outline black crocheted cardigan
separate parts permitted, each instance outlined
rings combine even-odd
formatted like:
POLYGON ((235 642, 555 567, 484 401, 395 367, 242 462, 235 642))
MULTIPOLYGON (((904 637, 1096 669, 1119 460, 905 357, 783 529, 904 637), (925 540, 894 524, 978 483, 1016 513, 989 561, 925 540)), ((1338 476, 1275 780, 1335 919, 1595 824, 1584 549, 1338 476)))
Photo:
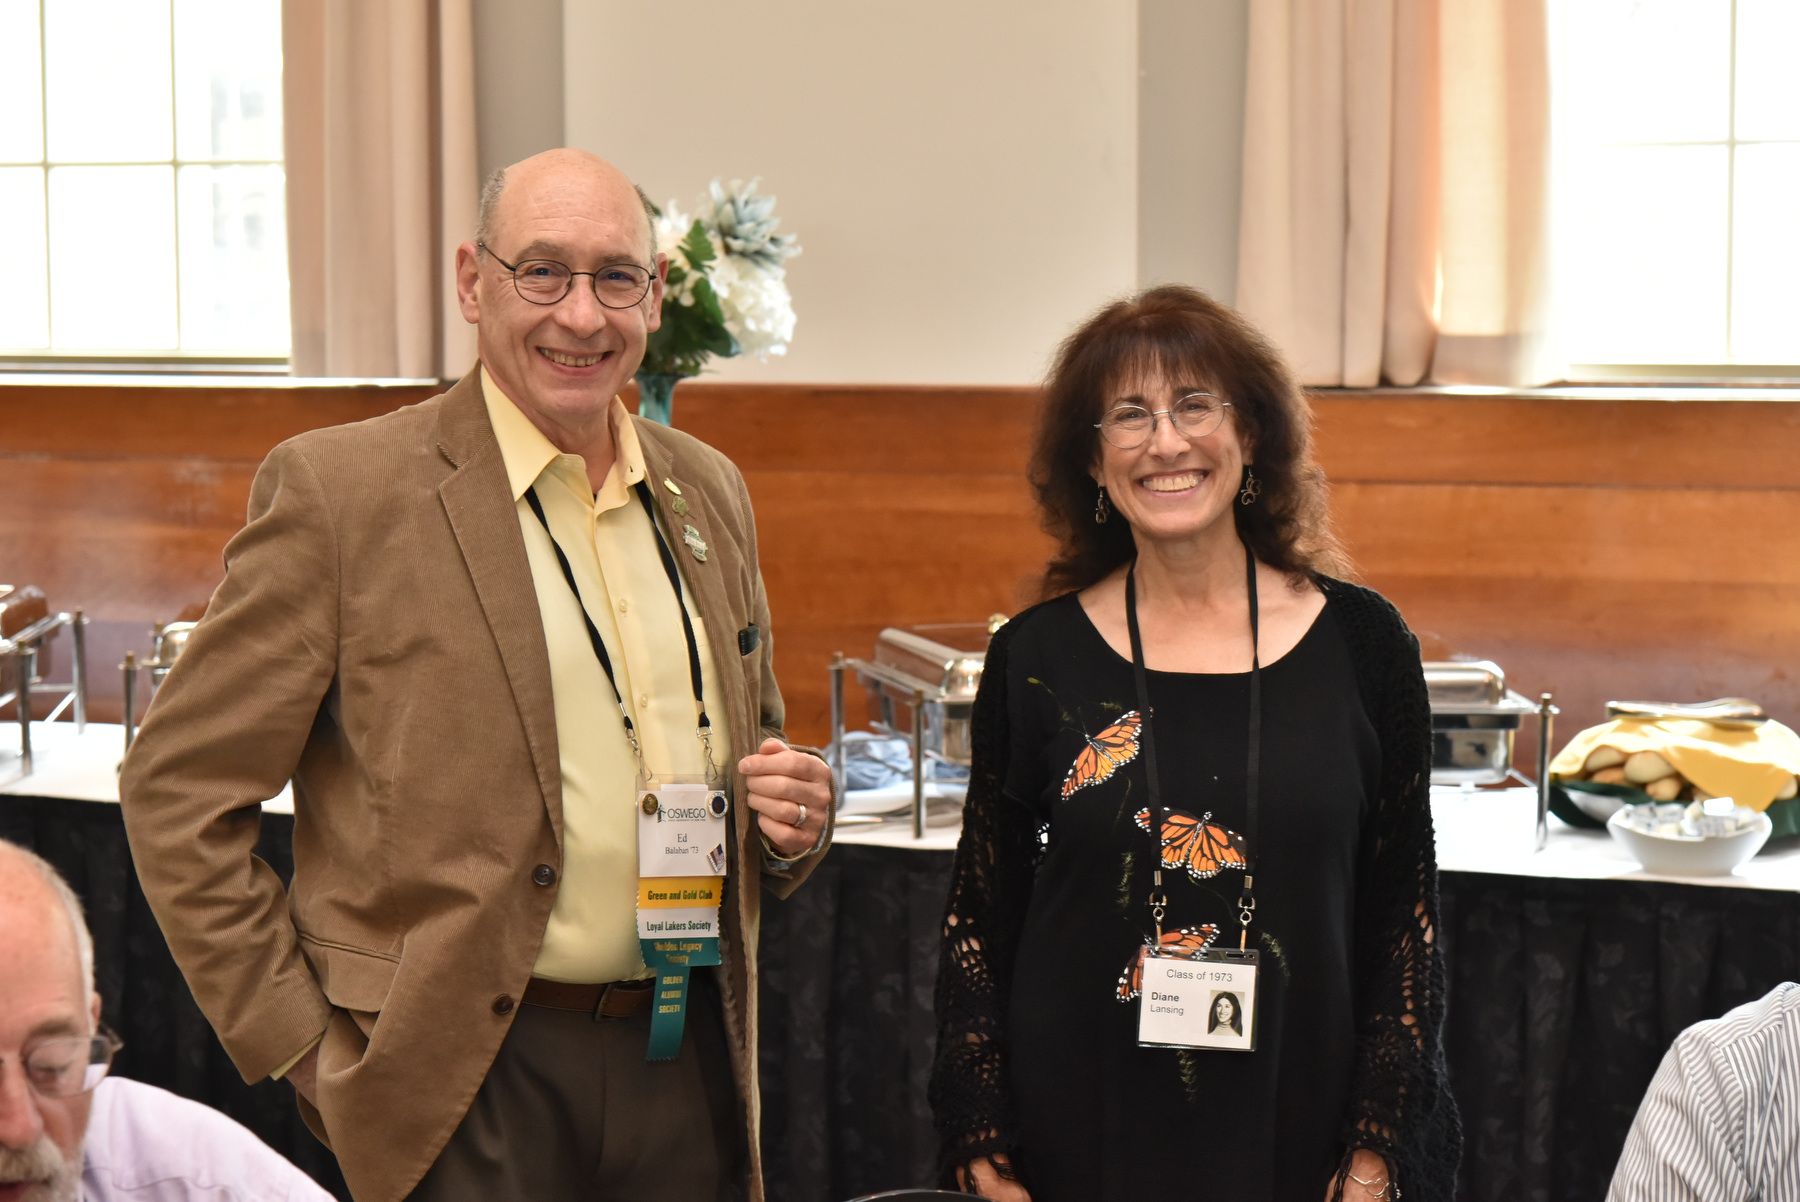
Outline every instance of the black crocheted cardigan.
MULTIPOLYGON (((1345 1149, 1366 1148, 1385 1156, 1408 1202, 1449 1202, 1453 1197, 1462 1141, 1459 1115, 1449 1092, 1442 1043, 1445 991, 1443 960, 1434 938, 1438 919, 1437 870, 1428 790, 1431 752, 1430 713, 1417 642, 1392 604, 1371 590, 1327 577, 1316 577, 1348 645, 1364 709, 1377 735, 1381 754, 1380 787, 1365 823, 1357 866, 1354 983, 1357 1041, 1351 1097, 1341 1127, 1345 1149)), ((957 1167, 1013 1148, 1016 1131, 1008 1079, 1005 1017, 1016 953, 1044 844, 1047 820, 1034 806, 1003 792, 1010 743, 1006 692, 1009 628, 1003 626, 992 638, 973 715, 972 774, 944 923, 936 1001, 938 1045, 929 1089, 948 1183, 957 1167)))

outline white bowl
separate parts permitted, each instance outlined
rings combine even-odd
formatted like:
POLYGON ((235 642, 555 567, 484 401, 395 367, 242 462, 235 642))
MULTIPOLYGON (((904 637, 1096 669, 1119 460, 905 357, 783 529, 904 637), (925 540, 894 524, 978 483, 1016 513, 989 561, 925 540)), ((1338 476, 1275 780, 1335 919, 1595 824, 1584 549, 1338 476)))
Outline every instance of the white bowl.
POLYGON ((1614 839, 1648 871, 1664 875, 1705 876, 1727 875, 1761 849, 1771 835, 1773 824, 1766 813, 1758 813, 1750 827, 1729 836, 1703 838, 1655 835, 1634 829, 1625 822, 1625 812, 1622 808, 1607 820, 1607 827, 1614 839))

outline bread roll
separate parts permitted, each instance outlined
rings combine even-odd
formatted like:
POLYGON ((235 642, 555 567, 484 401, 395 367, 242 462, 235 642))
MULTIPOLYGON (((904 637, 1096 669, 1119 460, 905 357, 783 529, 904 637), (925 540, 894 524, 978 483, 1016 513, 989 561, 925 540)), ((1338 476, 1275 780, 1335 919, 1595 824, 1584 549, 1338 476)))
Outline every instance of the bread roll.
POLYGON ((1670 802, 1676 800, 1686 785, 1686 781, 1678 775, 1670 775, 1651 781, 1643 786, 1645 793, 1658 802, 1670 802))
POLYGON ((1624 770, 1627 781, 1641 786, 1671 775, 1676 771, 1663 756, 1653 751, 1640 751, 1629 756, 1624 763, 1624 770))
POLYGON ((1623 764, 1626 760, 1626 754, 1619 749, 1608 745, 1601 745, 1588 754, 1583 766, 1585 771, 1590 774, 1623 764))
POLYGON ((1625 769, 1620 766, 1613 766, 1593 773, 1589 779, 1596 783, 1613 784, 1626 784, 1625 769))

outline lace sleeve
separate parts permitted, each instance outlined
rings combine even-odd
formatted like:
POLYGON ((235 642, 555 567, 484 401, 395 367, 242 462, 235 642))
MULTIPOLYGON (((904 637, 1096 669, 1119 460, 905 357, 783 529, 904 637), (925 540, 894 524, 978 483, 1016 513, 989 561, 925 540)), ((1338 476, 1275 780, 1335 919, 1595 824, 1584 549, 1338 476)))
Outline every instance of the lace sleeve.
POLYGON ((1006 1073, 1005 1017, 1017 947, 1042 846, 1041 825, 1024 804, 1005 793, 1011 738, 1007 685, 1008 648, 1015 625, 1011 624, 993 636, 972 715, 973 761, 961 836, 955 858, 943 928, 935 1002, 938 1041, 928 1094, 942 1143, 941 1162, 948 1184, 956 1167, 1011 1149, 1016 1131, 1006 1073))
POLYGON ((1343 609, 1369 716, 1377 732, 1382 755, 1379 794, 1371 807, 1360 850, 1356 908, 1357 1049, 1351 1100, 1343 1138, 1348 1149, 1365 1148, 1384 1156, 1409 1202, 1453 1199, 1461 1146, 1460 1120, 1449 1092, 1442 1040, 1446 986, 1443 958, 1437 943, 1438 897, 1435 846, 1429 794, 1431 752, 1430 713, 1417 642, 1389 603, 1364 589, 1343 609))

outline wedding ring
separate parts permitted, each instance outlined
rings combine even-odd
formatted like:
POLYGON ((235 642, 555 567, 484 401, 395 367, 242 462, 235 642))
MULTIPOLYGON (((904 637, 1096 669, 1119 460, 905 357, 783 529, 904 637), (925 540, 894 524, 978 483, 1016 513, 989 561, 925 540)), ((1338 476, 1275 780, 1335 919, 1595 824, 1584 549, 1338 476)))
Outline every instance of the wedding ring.
POLYGON ((807 806, 803 803, 797 803, 799 806, 799 812, 798 817, 790 823, 797 828, 805 826, 807 816, 807 806))

